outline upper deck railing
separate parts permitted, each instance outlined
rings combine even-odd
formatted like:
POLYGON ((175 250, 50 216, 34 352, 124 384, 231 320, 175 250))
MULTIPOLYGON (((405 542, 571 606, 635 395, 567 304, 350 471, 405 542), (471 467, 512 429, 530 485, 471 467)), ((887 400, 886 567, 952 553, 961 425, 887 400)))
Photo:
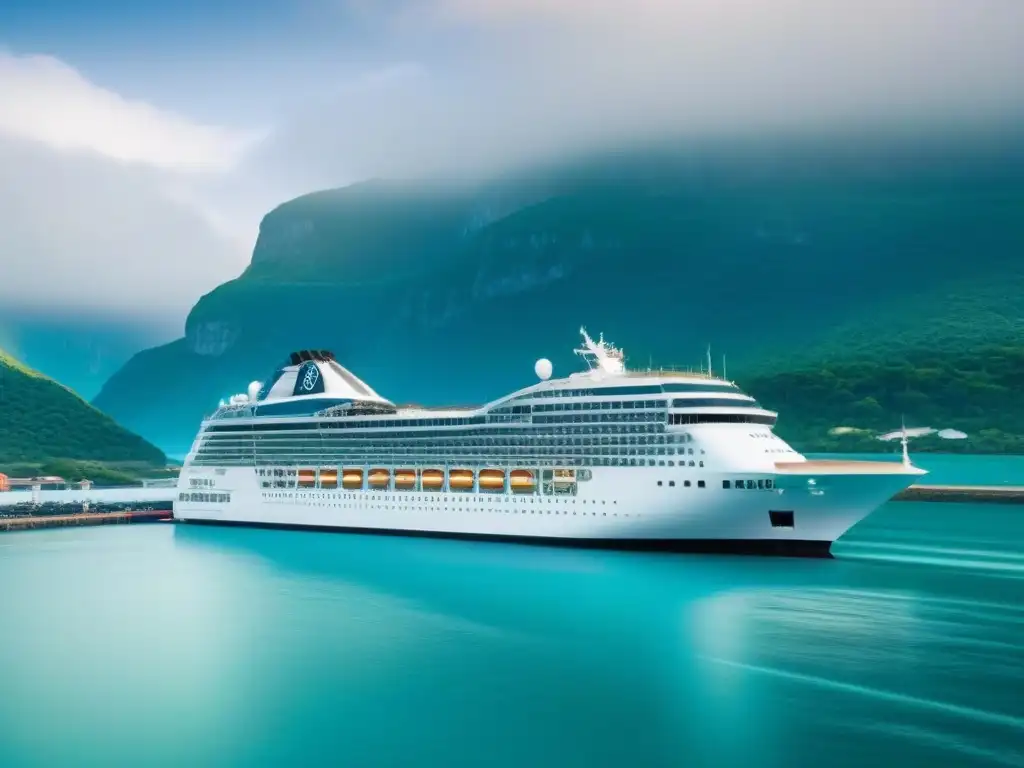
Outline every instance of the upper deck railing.
POLYGON ((633 378, 646 377, 655 377, 659 376, 666 377, 689 378, 727 381, 722 377, 708 372, 704 370, 696 370, 689 368, 668 366, 664 367, 641 369, 627 369, 624 373, 625 376, 633 378))

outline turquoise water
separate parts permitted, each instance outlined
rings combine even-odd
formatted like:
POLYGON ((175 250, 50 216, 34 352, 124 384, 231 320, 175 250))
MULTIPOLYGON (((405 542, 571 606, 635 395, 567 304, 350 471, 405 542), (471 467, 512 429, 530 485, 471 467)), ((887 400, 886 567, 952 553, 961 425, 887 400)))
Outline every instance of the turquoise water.
POLYGON ((853 530, 833 560, 634 554, 449 541, 155 524, 17 533, 0 536, 0 662, 0 766, 698 766, 1023 765, 1024 757, 1024 507, 893 502, 853 530))

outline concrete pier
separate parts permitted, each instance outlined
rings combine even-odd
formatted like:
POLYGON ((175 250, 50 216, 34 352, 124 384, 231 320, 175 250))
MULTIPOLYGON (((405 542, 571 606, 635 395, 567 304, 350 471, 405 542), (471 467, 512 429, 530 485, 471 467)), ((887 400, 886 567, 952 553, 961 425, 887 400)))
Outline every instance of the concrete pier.
POLYGON ((173 517, 170 509, 165 510, 146 510, 91 513, 87 512, 72 514, 54 515, 14 516, 0 519, 0 532, 72 526, 118 524, 165 521, 173 517))
POLYGON ((915 484, 893 497, 894 501, 968 502, 973 503, 981 502, 1013 504, 1024 504, 1024 486, 1008 486, 930 485, 915 484))

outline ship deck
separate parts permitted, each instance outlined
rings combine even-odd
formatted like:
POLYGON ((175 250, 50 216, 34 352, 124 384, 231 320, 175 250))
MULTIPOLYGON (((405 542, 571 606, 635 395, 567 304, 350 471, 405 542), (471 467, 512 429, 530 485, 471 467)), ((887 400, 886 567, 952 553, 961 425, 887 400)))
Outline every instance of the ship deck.
POLYGON ((926 471, 917 467, 906 467, 900 462, 893 461, 847 460, 809 460, 804 462, 776 462, 775 467, 778 474, 791 475, 877 475, 882 474, 905 475, 925 475, 926 471))

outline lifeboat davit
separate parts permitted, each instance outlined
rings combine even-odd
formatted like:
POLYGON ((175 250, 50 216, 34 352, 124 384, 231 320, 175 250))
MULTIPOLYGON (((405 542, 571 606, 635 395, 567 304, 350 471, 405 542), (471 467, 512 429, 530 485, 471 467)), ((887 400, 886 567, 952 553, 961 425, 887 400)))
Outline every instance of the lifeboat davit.
POLYGON ((518 493, 528 493, 533 492, 536 488, 536 475, 532 470, 518 469, 510 472, 510 482, 512 491, 518 493))
POLYGON ((481 491, 497 491, 504 490, 505 486, 505 474, 503 470, 497 469, 485 469, 480 472, 478 477, 479 487, 481 491))
POLYGON ((337 470, 333 468, 321 469, 319 473, 320 487, 323 489, 336 489, 338 482, 338 474, 337 470))
POLYGON ((474 482, 474 474, 472 470, 468 469, 453 469, 449 471, 449 488, 453 490, 469 490, 473 488, 474 482))
POLYGON ((368 481, 370 486, 374 488, 384 488, 388 486, 390 481, 390 472, 386 469, 378 468, 378 469, 370 469, 368 481))
POLYGON ((344 469, 342 475, 342 484, 343 488, 351 490, 361 489, 363 485, 363 471, 360 469, 344 469))
POLYGON ((444 484, 444 474, 442 470, 432 469, 422 470, 421 477, 421 487, 425 490, 440 490, 444 484))

